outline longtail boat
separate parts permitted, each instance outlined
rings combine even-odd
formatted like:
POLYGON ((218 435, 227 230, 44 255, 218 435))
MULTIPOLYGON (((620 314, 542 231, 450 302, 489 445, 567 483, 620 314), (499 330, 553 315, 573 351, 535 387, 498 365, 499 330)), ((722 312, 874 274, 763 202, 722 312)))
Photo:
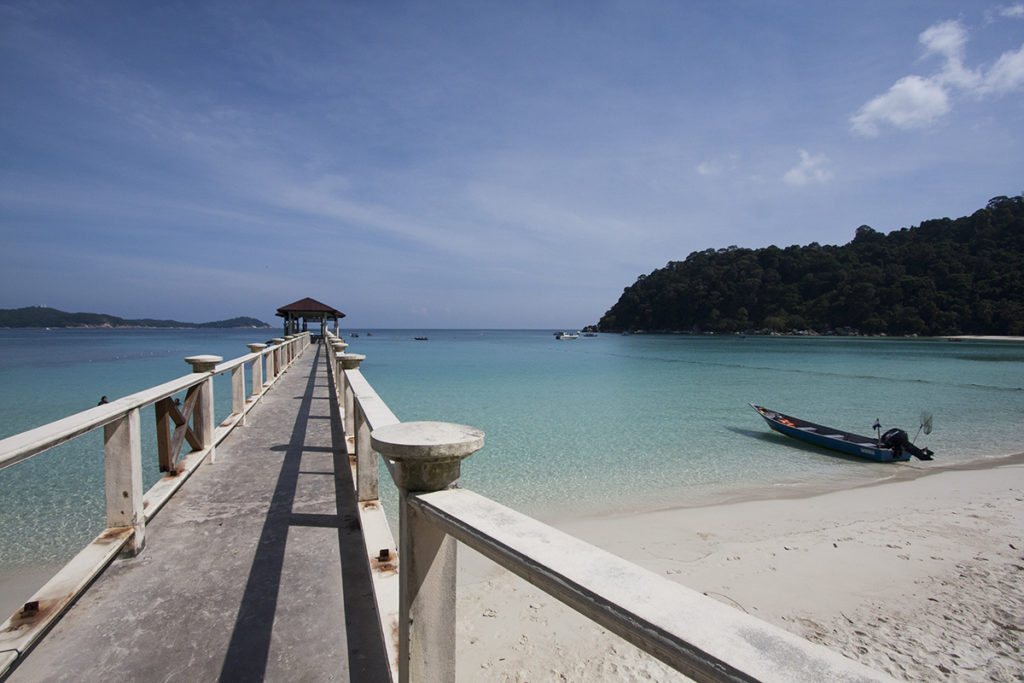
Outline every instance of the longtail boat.
MULTIPOLYGON (((890 429, 876 437, 864 436, 825 426, 778 412, 755 404, 749 403, 751 407, 761 415, 771 429, 780 433, 815 445, 881 462, 907 461, 913 456, 921 460, 931 460, 933 452, 926 448, 922 449, 913 444, 908 437, 906 432, 897 428, 890 429)), ((922 428, 927 427, 926 433, 930 432, 930 417, 926 422, 922 420, 922 428)), ((878 426, 877 420, 875 424, 876 430, 878 426)))

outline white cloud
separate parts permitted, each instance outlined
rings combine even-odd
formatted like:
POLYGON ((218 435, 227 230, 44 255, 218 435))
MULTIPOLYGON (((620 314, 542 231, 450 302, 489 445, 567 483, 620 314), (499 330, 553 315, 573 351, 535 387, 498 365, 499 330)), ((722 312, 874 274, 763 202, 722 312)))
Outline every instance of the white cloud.
POLYGON ((735 153, 706 160, 697 165, 696 169, 697 173, 703 176, 715 176, 734 172, 738 167, 740 160, 740 155, 735 153))
POLYGON ((832 179, 833 173, 828 167, 829 159, 824 155, 812 155, 805 150, 799 150, 800 160, 799 164, 784 174, 783 179, 787 184, 801 186, 813 183, 826 183, 832 179))
POLYGON ((867 137, 877 136, 880 131, 880 124, 887 123, 902 129, 923 128, 950 110, 949 98, 945 89, 933 79, 926 79, 919 76, 907 76, 896 82, 888 92, 875 98, 863 106, 859 112, 851 118, 852 127, 857 132, 867 137))
POLYGON ((699 174, 706 176, 721 174, 721 166, 714 161, 709 160, 700 163, 696 169, 699 174))
POLYGON ((951 20, 937 24, 927 29, 919 35, 919 41, 926 47, 926 54, 937 53, 950 57, 961 57, 967 38, 966 33, 960 22, 951 20))
POLYGON ((1001 16, 1009 18, 1024 18, 1024 3, 1000 8, 999 13, 1001 16))
POLYGON ((958 21, 947 21, 930 27, 920 34, 919 41, 925 48, 925 55, 939 55, 945 58, 945 63, 941 71, 931 78, 937 82, 954 85, 965 88, 975 87, 980 82, 980 76, 977 72, 967 69, 963 63, 964 47, 967 41, 967 32, 958 21))
POLYGON ((979 90, 979 94, 1003 94, 1021 87, 1024 82, 1024 44, 1017 52, 1005 52, 992 67, 985 76, 984 81, 979 90))
MULTIPOLYGON (((936 55, 945 58, 941 69, 929 76, 911 75, 899 79, 887 92, 872 99, 850 118, 851 130, 865 137, 876 137, 886 125, 905 130, 928 127, 952 110, 954 97, 961 93, 978 97, 1009 92, 1024 84, 1024 46, 1019 50, 1005 52, 986 72, 982 66, 972 70, 964 65, 964 54, 968 36, 967 31, 959 21, 946 21, 931 26, 920 34, 919 41, 923 46, 925 56, 936 55)), ((1002 10, 1003 16, 1024 16, 1024 4, 1002 10)))

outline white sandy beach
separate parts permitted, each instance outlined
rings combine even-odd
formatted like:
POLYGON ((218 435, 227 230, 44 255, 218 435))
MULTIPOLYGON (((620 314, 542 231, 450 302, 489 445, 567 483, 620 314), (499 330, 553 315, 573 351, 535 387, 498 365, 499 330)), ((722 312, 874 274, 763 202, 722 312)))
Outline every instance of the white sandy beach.
MULTIPOLYGON (((1022 681, 1024 673, 1024 454, 967 467, 901 468, 888 483, 803 498, 763 500, 562 522, 556 526, 644 567, 903 680, 1022 681)), ((682 680, 680 675, 466 548, 460 548, 459 633, 458 671, 460 680, 534 681, 682 680)))

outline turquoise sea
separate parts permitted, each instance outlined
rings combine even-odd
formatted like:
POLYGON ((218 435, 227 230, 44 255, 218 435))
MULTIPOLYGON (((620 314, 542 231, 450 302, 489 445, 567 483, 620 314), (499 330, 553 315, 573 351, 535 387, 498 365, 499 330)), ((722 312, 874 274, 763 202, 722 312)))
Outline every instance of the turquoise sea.
MULTIPOLYGON (((748 401, 846 430, 870 434, 876 417, 884 427, 900 426, 914 437, 922 411, 934 414, 934 432, 917 440, 936 451, 936 464, 957 463, 1024 452, 1024 343, 919 339, 634 335, 555 340, 550 330, 358 330, 358 339, 342 329, 352 351, 365 354, 364 375, 401 420, 441 420, 468 424, 486 431, 486 447, 463 463, 462 485, 541 518, 696 505, 761 495, 782 495, 855 486, 933 463, 881 464, 835 456, 771 433, 748 401)), ((114 399, 189 373, 186 356, 207 352, 230 359, 247 353, 246 343, 266 341, 280 330, 0 330, 0 438, 94 406, 102 395, 114 399)), ((0 578, 25 569, 62 563, 100 531, 103 513, 101 430, 0 472, 0 578)), ((223 375, 215 385, 218 421, 230 412, 230 381, 223 375)), ((147 487, 158 478, 153 450, 147 446, 147 487)), ((152 416, 143 412, 143 430, 152 433, 152 416)))

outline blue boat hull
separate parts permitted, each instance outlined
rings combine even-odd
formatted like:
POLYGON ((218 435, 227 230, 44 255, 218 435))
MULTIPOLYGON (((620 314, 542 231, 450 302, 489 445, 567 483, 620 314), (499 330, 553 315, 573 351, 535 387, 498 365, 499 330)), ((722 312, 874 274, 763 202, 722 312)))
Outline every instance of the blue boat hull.
POLYGON ((796 439, 819 446, 851 455, 861 457, 880 462, 890 462, 907 461, 912 456, 906 451, 898 452, 891 448, 880 446, 876 439, 831 428, 770 410, 751 403, 751 407, 758 412, 772 430, 796 439))

